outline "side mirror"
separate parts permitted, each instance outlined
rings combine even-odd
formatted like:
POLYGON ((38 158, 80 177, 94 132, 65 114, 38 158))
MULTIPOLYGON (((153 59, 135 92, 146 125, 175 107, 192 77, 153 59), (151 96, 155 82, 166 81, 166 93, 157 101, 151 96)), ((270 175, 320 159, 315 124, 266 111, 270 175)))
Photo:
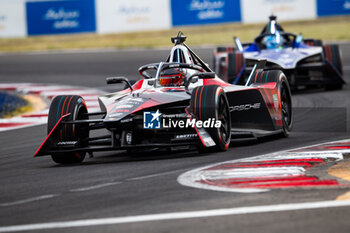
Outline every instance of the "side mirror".
POLYGON ((194 77, 190 80, 190 84, 191 82, 192 84, 198 82, 198 77, 194 77))
POLYGON ((121 76, 119 77, 110 77, 106 78, 107 85, 108 84, 114 84, 121 83, 125 82, 127 84, 131 91, 133 91, 132 85, 131 84, 128 79, 128 78, 121 76))
POLYGON ((202 72, 204 73, 199 72, 197 73, 196 73, 190 76, 187 81, 185 85, 186 91, 188 88, 188 87, 191 83, 195 83, 199 80, 197 79, 211 79, 215 78, 215 72, 202 72))

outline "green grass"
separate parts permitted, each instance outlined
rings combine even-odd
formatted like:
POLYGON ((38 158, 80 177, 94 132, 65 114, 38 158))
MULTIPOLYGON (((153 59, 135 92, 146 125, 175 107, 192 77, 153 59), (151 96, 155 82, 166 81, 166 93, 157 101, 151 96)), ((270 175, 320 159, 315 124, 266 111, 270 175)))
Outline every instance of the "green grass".
MULTIPOLYGON (((168 30, 128 33, 98 35, 94 34, 61 35, 57 36, 40 36, 16 39, 0 39, 0 51, 5 52, 39 51, 52 50, 75 49, 100 48, 149 48, 171 46, 170 37, 175 36, 180 29, 188 38, 186 43, 192 46, 197 45, 215 45, 232 44, 232 36, 238 36, 242 42, 247 42, 252 40, 261 30, 264 24, 249 24, 231 23, 217 25, 190 27, 179 27, 168 30)), ((328 41, 346 41, 350 40, 350 16, 339 17, 323 18, 315 20, 284 22, 281 23, 285 30, 296 34, 301 32, 305 38, 316 38, 328 41)))

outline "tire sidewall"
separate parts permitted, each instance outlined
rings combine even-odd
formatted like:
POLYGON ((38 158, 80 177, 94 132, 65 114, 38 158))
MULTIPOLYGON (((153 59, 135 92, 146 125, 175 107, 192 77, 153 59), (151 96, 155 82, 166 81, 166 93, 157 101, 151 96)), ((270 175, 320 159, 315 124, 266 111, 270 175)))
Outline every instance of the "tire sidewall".
POLYGON ((283 72, 280 72, 279 77, 279 82, 278 86, 281 103, 281 117, 283 125, 282 127, 283 131, 283 135, 286 137, 288 137, 292 128, 293 122, 293 111, 292 104, 291 91, 286 77, 283 72), (284 118, 282 110, 282 88, 283 90, 284 88, 287 93, 288 101, 289 101, 289 105, 290 121, 289 125, 286 125, 284 120, 282 119, 284 118))
MULTIPOLYGON (((199 106, 203 107, 198 108, 193 111, 197 118, 204 121, 213 117, 215 121, 218 120, 219 108, 219 101, 224 100, 226 106, 228 115, 228 119, 229 134, 226 142, 223 142, 221 135, 220 128, 208 128, 207 131, 214 141, 216 143, 215 150, 220 151, 225 151, 229 147, 231 135, 231 121, 230 116, 229 105, 228 100, 224 91, 221 86, 215 85, 210 85, 206 86, 198 87, 199 92, 203 91, 203 90, 207 89, 207 96, 205 104, 199 106), (205 118, 198 118, 199 112, 206 116, 205 118)), ((198 98, 193 93, 191 100, 191 107, 200 105, 198 103, 198 98), (194 104, 195 100, 196 98, 197 102, 195 106, 194 104)), ((193 92, 196 93, 196 88, 193 92)))
MULTIPOLYGON (((77 120, 81 118, 82 113, 87 113, 87 109, 84 101, 82 97, 72 95, 74 96, 57 96, 52 100, 49 111, 48 118, 47 130, 49 134, 62 116, 70 113, 71 114, 65 119, 69 121, 73 120, 77 120)), ((72 141, 82 139, 88 137, 88 131, 82 131, 79 126, 73 124, 69 124, 60 130, 60 138, 51 138, 55 143, 61 140, 66 141, 72 141)), ((61 164, 78 163, 82 162, 84 160, 86 152, 77 152, 75 153, 71 152, 66 153, 55 153, 51 154, 52 159, 57 163, 61 164)))

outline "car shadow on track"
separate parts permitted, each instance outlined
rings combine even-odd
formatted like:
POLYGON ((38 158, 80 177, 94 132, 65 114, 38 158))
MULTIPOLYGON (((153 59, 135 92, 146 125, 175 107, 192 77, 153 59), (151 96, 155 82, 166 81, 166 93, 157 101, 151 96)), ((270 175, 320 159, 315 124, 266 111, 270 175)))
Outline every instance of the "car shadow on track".
MULTIPOLYGON (((193 158, 207 156, 217 156, 222 152, 215 152, 211 151, 205 152, 200 152, 194 148, 189 150, 172 151, 166 150, 157 150, 145 152, 129 153, 125 151, 111 152, 103 152, 97 153, 92 157, 87 156, 83 163, 79 164, 73 164, 61 165, 57 164, 50 167, 75 166, 87 166, 94 165, 119 163, 142 162, 160 160, 166 160, 188 158, 193 158)), ((251 140, 233 141, 230 146, 229 150, 232 150, 232 148, 241 147, 246 147, 253 146, 258 144, 270 142, 276 140, 281 137, 278 135, 270 136, 258 139, 251 140)))
MULTIPOLYGON (((174 152, 168 151, 163 151, 141 152, 131 154, 123 151, 119 152, 109 152, 99 153, 95 155, 91 158, 87 157, 82 164, 78 164, 81 166, 91 165, 108 164, 119 163, 140 162, 144 161, 163 160, 176 159, 183 158, 203 156, 195 150, 186 151, 178 151, 174 152)), ((77 166, 73 164, 74 165, 54 165, 57 166, 77 166)))

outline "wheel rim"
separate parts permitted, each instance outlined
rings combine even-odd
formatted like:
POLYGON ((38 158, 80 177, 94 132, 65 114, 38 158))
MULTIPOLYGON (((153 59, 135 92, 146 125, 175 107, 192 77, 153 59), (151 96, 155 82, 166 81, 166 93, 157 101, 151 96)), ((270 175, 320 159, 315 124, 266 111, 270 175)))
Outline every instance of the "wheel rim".
POLYGON ((218 120, 222 121, 221 122, 221 125, 219 129, 218 130, 223 142, 226 144, 229 141, 230 137, 230 124, 229 109, 224 96, 222 94, 220 97, 218 111, 218 120))
POLYGON ((285 127, 289 128, 289 126, 291 122, 291 103, 290 99, 288 95, 285 87, 284 86, 281 90, 281 97, 282 115, 282 120, 285 127))

